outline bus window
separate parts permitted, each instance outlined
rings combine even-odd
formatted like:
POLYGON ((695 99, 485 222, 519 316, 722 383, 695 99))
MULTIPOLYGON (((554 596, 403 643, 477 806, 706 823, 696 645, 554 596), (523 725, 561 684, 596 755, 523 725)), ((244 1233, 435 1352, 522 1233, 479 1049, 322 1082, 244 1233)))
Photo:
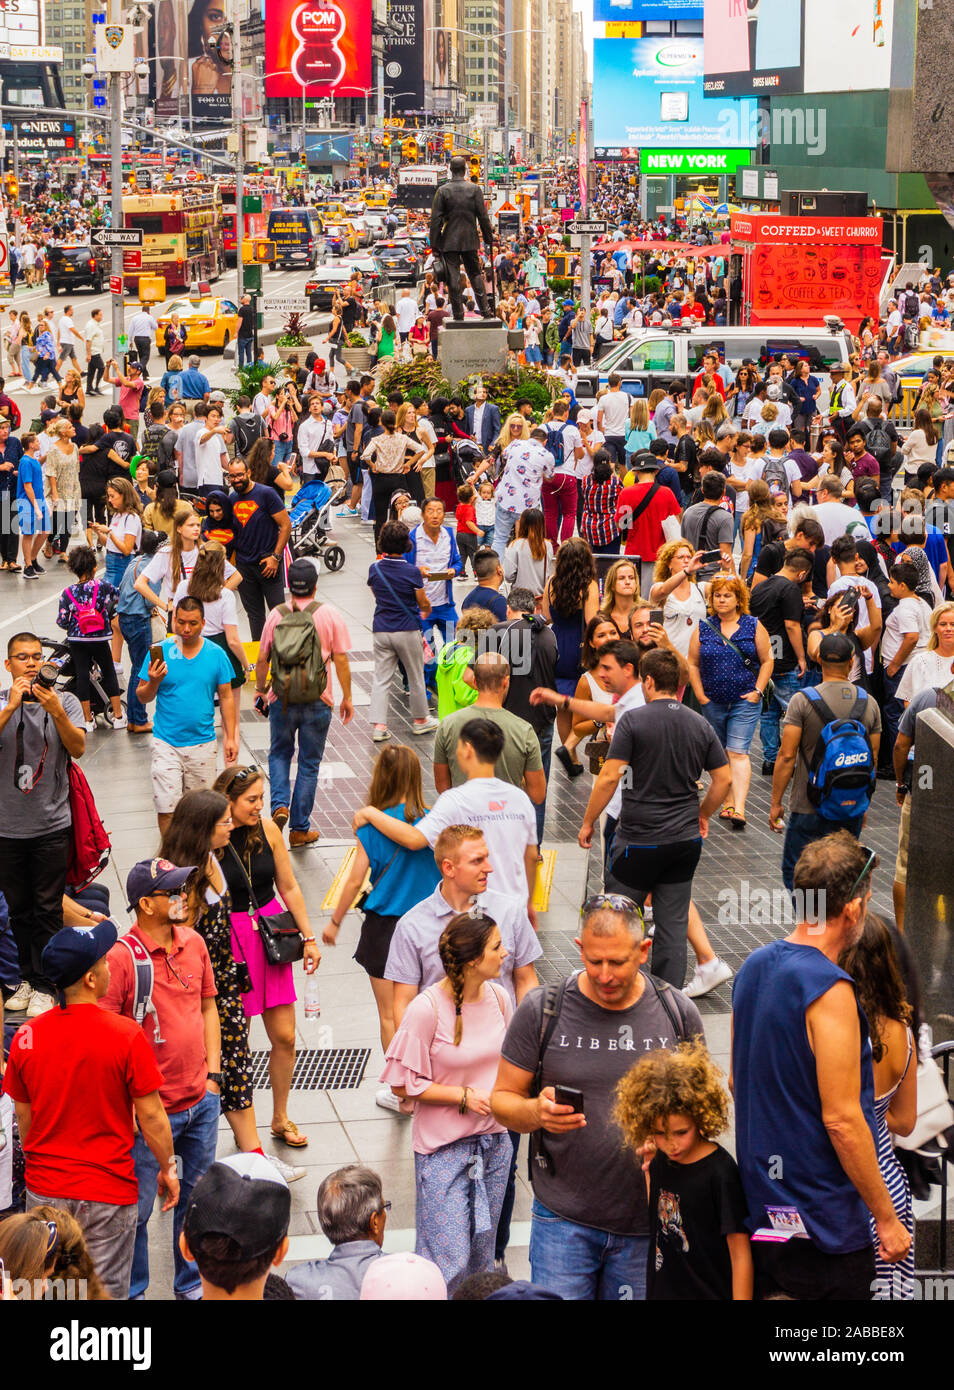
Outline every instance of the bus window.
POLYGON ((162 215, 132 214, 126 216, 126 225, 141 229, 145 235, 162 235, 164 231, 162 215))

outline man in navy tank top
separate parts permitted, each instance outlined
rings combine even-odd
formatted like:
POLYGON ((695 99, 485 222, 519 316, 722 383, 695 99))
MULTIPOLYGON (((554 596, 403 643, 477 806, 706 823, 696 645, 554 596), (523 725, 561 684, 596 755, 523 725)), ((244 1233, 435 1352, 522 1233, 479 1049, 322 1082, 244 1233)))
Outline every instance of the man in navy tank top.
POLYGON ((878 859, 845 829, 807 845, 794 868, 797 926, 790 936, 756 950, 738 971, 733 990, 731 1085, 735 1099, 737 1156, 749 1210, 758 1297, 780 1292, 797 1300, 869 1300, 874 1290, 875 1259, 867 1212, 874 1216, 882 1260, 901 1261, 911 1238, 898 1219, 876 1158, 871 1047, 867 1022, 850 977, 836 962, 860 937, 871 897, 871 877, 878 859))

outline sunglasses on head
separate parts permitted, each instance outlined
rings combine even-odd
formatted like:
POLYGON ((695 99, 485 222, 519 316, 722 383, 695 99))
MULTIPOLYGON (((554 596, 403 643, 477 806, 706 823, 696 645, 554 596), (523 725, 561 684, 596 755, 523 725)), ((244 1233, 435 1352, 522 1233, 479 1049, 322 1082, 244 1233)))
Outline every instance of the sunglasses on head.
POLYGON ((227 791, 230 793, 234 788, 242 786, 255 779, 260 775, 257 767, 244 767, 234 774, 228 784, 227 791))
POLYGON ((877 852, 862 845, 861 850, 866 856, 866 861, 848 893, 846 901, 850 902, 858 895, 858 891, 866 878, 873 873, 879 862, 877 852))

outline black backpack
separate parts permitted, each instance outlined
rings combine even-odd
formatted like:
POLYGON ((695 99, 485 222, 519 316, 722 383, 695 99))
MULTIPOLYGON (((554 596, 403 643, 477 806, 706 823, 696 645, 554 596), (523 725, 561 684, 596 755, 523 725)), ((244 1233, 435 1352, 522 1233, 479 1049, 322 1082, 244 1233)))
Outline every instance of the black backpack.
POLYGON ((231 423, 229 429, 233 436, 236 456, 244 459, 254 443, 264 435, 264 423, 261 416, 254 414, 250 417, 236 416, 231 423))
POLYGON ((877 460, 882 471, 889 465, 891 457, 891 440, 889 435, 882 425, 876 424, 869 432, 865 441, 867 450, 877 460))

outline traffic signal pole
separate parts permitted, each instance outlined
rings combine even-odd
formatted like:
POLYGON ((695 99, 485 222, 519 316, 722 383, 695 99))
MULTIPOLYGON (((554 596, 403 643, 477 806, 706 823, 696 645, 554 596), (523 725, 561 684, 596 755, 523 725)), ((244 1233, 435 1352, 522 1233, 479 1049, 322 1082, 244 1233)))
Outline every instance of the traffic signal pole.
MULTIPOLYGON (((122 150, 122 74, 113 71, 109 76, 110 106, 110 131, 111 225, 115 230, 123 226, 122 202, 123 192, 122 150)), ((120 363, 120 341, 125 331, 123 294, 114 292, 111 284, 112 356, 118 367, 120 363)), ((121 248, 114 246, 111 252, 111 277, 119 277, 122 285, 123 253, 121 248)), ((109 8, 110 24, 121 25, 123 18, 120 0, 110 0, 109 8)), ((113 385, 112 404, 117 406, 119 398, 119 388, 113 385)))
POLYGON ((244 196, 245 127, 242 117, 242 93, 240 7, 236 4, 233 9, 232 39, 233 49, 233 68, 232 95, 233 117, 237 133, 238 145, 235 180, 237 303, 240 308, 244 289, 243 244, 245 227, 244 196))

